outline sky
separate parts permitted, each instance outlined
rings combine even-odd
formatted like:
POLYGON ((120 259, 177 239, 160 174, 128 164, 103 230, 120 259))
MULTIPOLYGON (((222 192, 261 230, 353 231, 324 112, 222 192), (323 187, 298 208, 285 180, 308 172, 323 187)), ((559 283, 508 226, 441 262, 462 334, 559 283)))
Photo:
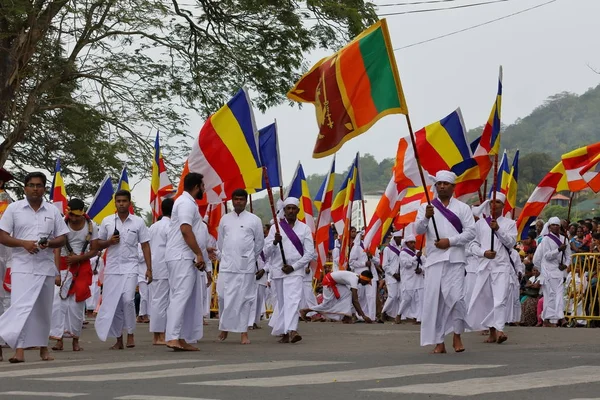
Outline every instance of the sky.
MULTIPOLYGON (((589 66, 600 70, 600 36, 597 29, 597 17, 600 13, 600 0, 557 0, 549 4, 478 28, 394 52, 412 123, 415 130, 441 119, 460 106, 467 129, 483 125, 487 120, 496 94, 499 65, 503 66, 502 122, 508 125, 526 116, 551 95, 565 91, 581 94, 600 83, 600 75, 594 73, 589 66)), ((391 16, 387 17, 393 48, 398 48, 463 29, 511 14, 544 3, 549 0, 508 0, 494 4, 459 9, 391 16)), ((313 105, 305 104, 301 109, 285 104, 261 113, 255 109, 256 124, 259 129, 277 119, 283 178, 288 184, 300 159, 306 175, 327 173, 332 158, 312 159, 312 153, 318 130, 313 105)), ((383 118, 364 134, 346 143, 337 153, 337 172, 345 171, 357 152, 372 154, 378 161, 395 156, 398 139, 408 135, 404 115, 392 115, 383 118)), ((458 0, 446 3, 409 6, 380 7, 378 13, 398 12, 484 2, 480 0, 458 0)), ((132 194, 137 205, 148 211, 150 180, 141 181, 134 176, 129 180, 135 187, 132 194)), ((200 116, 189 116, 190 144, 196 137, 204 121, 200 116)), ((307 61, 314 62, 329 54, 321 51, 305 55, 307 61)), ((377 5, 410 2, 406 0, 373 0, 377 5)), ((167 171, 173 179, 181 171, 167 171)))

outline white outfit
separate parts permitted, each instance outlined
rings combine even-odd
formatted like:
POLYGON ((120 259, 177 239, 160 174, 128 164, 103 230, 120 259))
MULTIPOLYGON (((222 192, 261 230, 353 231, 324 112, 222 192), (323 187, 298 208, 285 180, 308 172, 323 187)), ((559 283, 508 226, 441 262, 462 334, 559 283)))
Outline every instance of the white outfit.
POLYGON ((276 230, 275 225, 271 226, 269 234, 265 240, 264 254, 270 261, 270 271, 272 275, 272 284, 277 300, 274 312, 269 324, 273 329, 271 335, 276 336, 298 330, 299 309, 302 298, 304 269, 314 257, 314 245, 311 230, 306 224, 296 220, 292 229, 298 237, 302 246, 303 255, 296 248, 285 232, 281 229, 282 243, 287 264, 293 267, 294 271, 287 275, 282 271, 283 263, 279 246, 273 244, 276 230))
POLYGON ((217 246, 220 258, 219 273, 217 284, 217 290, 219 302, 219 331, 243 333, 248 331, 249 316, 256 301, 257 289, 256 273, 258 269, 257 261, 264 245, 264 236, 262 223, 259 217, 244 210, 239 214, 234 211, 223 216, 219 225, 217 246))
POLYGON ((455 198, 451 198, 447 208, 459 218, 462 225, 462 234, 438 210, 434 209, 434 216, 440 238, 449 238, 450 247, 444 250, 438 249, 435 245, 436 238, 433 223, 430 219, 425 218, 425 204, 419 208, 415 225, 417 235, 426 233, 426 247, 427 261, 424 265, 425 281, 423 309, 421 332, 421 346, 444 343, 444 336, 452 332, 459 334, 463 333, 465 328, 466 306, 464 299, 464 279, 466 260, 465 247, 475 236, 474 220, 470 207, 455 198))
POLYGON ((551 323, 555 323, 559 320, 564 318, 564 285, 565 271, 559 271, 559 265, 562 259, 563 264, 567 266, 571 264, 571 250, 564 236, 557 237, 552 233, 548 233, 548 235, 544 236, 537 248, 533 259, 534 265, 541 266, 541 275, 543 279, 542 291, 544 298, 543 309, 541 317, 544 320, 550 320, 551 323), (564 254, 558 251, 559 246, 551 237, 551 235, 562 244, 567 243, 564 254))
POLYGON ((368 268, 373 274, 372 285, 361 285, 358 289, 358 294, 359 302, 364 313, 367 316, 372 320, 376 320, 376 301, 378 274, 375 268, 375 264, 379 261, 376 253, 371 259, 371 266, 367 268, 366 264, 369 258, 364 248, 363 243, 358 234, 350 252, 349 261, 349 265, 352 271, 359 275, 368 268))
POLYGON ((336 239, 334 244, 334 248, 332 250, 332 271, 338 271, 340 270, 339 265, 340 253, 340 249, 341 245, 339 240, 337 239, 336 239))
POLYGON ((262 317, 266 311, 266 297, 268 273, 269 268, 268 261, 262 250, 257 261, 258 263, 258 270, 264 269, 265 271, 261 279, 257 280, 257 284, 256 299, 254 303, 250 312, 249 317, 248 326, 252 326, 259 323, 262 317))
POLYGON ((150 302, 150 313, 151 317, 149 327, 150 332, 161 333, 166 332, 167 310, 169 303, 169 291, 168 272, 167 265, 165 260, 167 240, 171 222, 171 218, 163 216, 161 219, 149 227, 150 241, 150 245, 152 257, 152 274, 153 278, 150 302))
POLYGON ((172 212, 171 222, 166 245, 167 250, 165 258, 169 275, 169 305, 167 309, 166 341, 182 339, 189 343, 197 342, 203 335, 203 308, 206 295, 206 284, 201 272, 195 267, 195 255, 186 243, 181 232, 181 227, 185 224, 191 227, 201 251, 208 271, 212 271, 212 265, 208 256, 207 247, 209 235, 208 230, 201 217, 195 200, 188 192, 185 192, 175 201, 172 212))
POLYGON ((331 278, 336 282, 336 286, 340 297, 336 298, 334 291, 328 286, 323 286, 323 300, 321 304, 310 309, 332 320, 339 320, 346 316, 351 316, 353 307, 352 302, 352 294, 351 289, 358 290, 358 275, 349 271, 335 271, 331 273, 331 278))
POLYGON ((146 272, 146 266, 142 250, 140 245, 138 248, 138 290, 140 297, 139 309, 138 316, 147 316, 150 314, 149 309, 150 295, 150 287, 145 276, 146 272))
POLYGON ((466 248, 466 256, 467 262, 465 268, 466 275, 465 276, 464 290, 465 304, 468 306, 470 302, 477 277, 477 272, 479 264, 478 258, 470 252, 469 248, 466 248))
MULTIPOLYGON (((583 308, 583 299, 585 298, 587 287, 587 277, 576 273, 569 273, 565 285, 567 289, 567 304, 568 312, 573 316, 585 316, 586 314, 583 308)), ((586 320, 580 319, 576 321, 578 325, 586 325, 586 320)))
POLYGON ((491 249, 492 231, 486 219, 479 219, 475 224, 476 236, 469 246, 469 251, 477 257, 479 265, 475 284, 468 308, 467 323, 472 330, 483 330, 489 328, 494 328, 499 331, 504 331, 505 324, 508 320, 508 305, 509 285, 511 274, 515 274, 511 258, 511 253, 516 241, 517 232, 516 223, 511 219, 500 216, 496 219, 499 228, 494 234, 494 250, 496 254, 494 259, 484 258, 484 252, 491 249))
POLYGON ((397 280, 392 276, 395 274, 400 274, 400 261, 401 247, 399 246, 392 240, 388 246, 387 245, 383 252, 383 263, 382 267, 385 273, 385 279, 388 295, 385 303, 381 312, 391 317, 395 317, 399 315, 400 304, 402 296, 402 280, 397 280))
MULTIPOLYGON (((308 274, 304 270, 303 283, 303 289, 302 300, 300 305, 300 309, 311 308, 311 309, 317 305, 317 302, 313 287, 313 279, 316 268, 316 260, 312 260, 309 264, 310 270, 308 274)), ((312 312, 307 314, 310 316, 315 315, 312 312)))
POLYGON ((123 222, 116 214, 107 217, 102 221, 99 231, 99 239, 104 241, 111 239, 116 228, 119 232, 120 240, 118 244, 109 246, 106 250, 106 262, 104 273, 102 300, 95 323, 96 333, 100 340, 105 341, 110 337, 121 337, 125 329, 129 335, 135 332, 136 320, 134 299, 138 278, 139 259, 138 252, 138 245, 149 242, 149 232, 143 220, 137 216, 129 214, 123 222))
MULTIPOLYGON (((11 305, 0 317, 0 337, 12 348, 24 348, 36 346, 47 347, 51 324, 54 280, 57 270, 54 260, 53 249, 48 248, 41 250, 35 254, 30 254, 23 248, 15 247, 13 253, 11 275, 12 286, 11 297, 11 305)), ((64 222, 60 213, 55 206, 43 200, 39 209, 34 211, 26 199, 9 204, 0 222, 0 229, 17 239, 38 241, 42 236, 50 239, 68 234, 69 230, 64 222)))
POLYGON ((86 300, 86 310, 94 311, 99 304, 101 291, 100 289, 99 278, 104 269, 104 261, 102 257, 96 256, 90 259, 93 274, 92 279, 92 283, 90 287, 91 297, 86 300), (94 270, 96 272, 94 275, 94 270))
POLYGON ((422 270, 427 258, 421 254, 420 260, 417 259, 416 252, 413 252, 409 249, 403 249, 400 255, 400 269, 401 279, 403 287, 401 301, 398 313, 407 318, 413 318, 417 321, 421 321, 423 308, 425 278, 423 272, 419 274, 415 272, 418 266, 422 270))
POLYGON ((520 323, 522 310, 520 299, 520 281, 519 277, 524 273, 524 266, 517 251, 513 248, 511 252, 511 258, 513 262, 511 271, 509 274, 509 287, 507 301, 507 322, 512 323, 520 323))

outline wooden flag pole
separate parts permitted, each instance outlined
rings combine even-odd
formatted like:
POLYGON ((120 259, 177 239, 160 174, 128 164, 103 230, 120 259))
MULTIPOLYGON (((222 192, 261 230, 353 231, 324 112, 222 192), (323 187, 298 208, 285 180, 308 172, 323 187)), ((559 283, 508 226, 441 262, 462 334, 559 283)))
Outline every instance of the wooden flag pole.
MULTIPOLYGON (((571 223, 570 222, 570 218, 572 206, 572 202, 574 197, 575 192, 571 192, 569 200, 567 218, 567 222, 571 223)), ((565 253, 563 250, 561 257, 560 263, 559 264, 559 268, 561 264, 562 266, 564 259, 565 253)), ((565 232, 565 239, 563 244, 567 244, 568 239, 567 234, 567 232, 565 232)))
MULTIPOLYGON (((272 189, 269 181, 267 172, 266 167, 263 167, 263 175, 264 177, 271 209, 275 228, 277 234, 280 234, 279 224, 276 212, 275 205, 273 197, 272 189)), ((279 247, 282 259, 283 265, 287 265, 287 263, 284 251, 282 242, 279 242, 279 247)))
MULTIPOLYGON (((409 131, 415 157, 419 171, 426 198, 428 205, 431 205, 431 201, 427 187, 423 171, 417 149, 416 142, 412 126, 408 112, 406 115, 406 120, 409 131)), ((436 240, 440 239, 434 215, 431 219, 432 220, 435 234, 436 240)))
POLYGON ((252 197, 250 193, 249 195, 249 199, 250 213, 253 213, 253 206, 252 197))
MULTIPOLYGON (((493 179, 492 194, 490 211, 492 215, 491 216, 492 220, 496 220, 495 213, 495 205, 497 188, 498 182, 497 178, 498 168, 498 154, 494 154, 494 170, 493 179)), ((491 235, 491 251, 494 251, 494 240, 495 236, 494 231, 491 227, 490 229, 492 230, 491 235)))
POLYGON ((366 214, 365 205, 365 201, 363 198, 361 201, 362 214, 363 220, 363 229, 367 230, 366 229, 367 225, 366 214))
POLYGON ((279 186, 279 188, 280 192, 279 190, 280 200, 284 201, 283 200, 283 186, 279 186))

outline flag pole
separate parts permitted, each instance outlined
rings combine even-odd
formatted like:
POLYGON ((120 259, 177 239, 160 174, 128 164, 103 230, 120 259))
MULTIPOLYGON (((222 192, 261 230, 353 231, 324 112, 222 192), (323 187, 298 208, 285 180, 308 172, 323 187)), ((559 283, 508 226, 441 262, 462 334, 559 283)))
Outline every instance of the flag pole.
MULTIPOLYGON (((492 221, 496 219, 495 215, 495 211, 496 194, 498 182, 497 176, 498 172, 498 155, 497 152, 494 156, 494 167, 493 180, 491 206, 490 208, 492 216, 491 215, 492 221)), ((494 251, 494 236, 495 238, 494 229, 490 228, 492 230, 491 235, 491 251, 494 251)), ((487 179, 486 182, 487 184, 487 179)))
POLYGON ((250 213, 253 213, 253 206, 252 197, 250 193, 249 195, 249 199, 250 213))
MULTIPOLYGON (((263 167, 263 176, 265 180, 265 186, 267 187, 267 191, 268 195, 275 228, 277 234, 280 234, 279 223, 276 212, 275 207, 272 190, 268 177, 267 171, 266 167, 263 167)), ((279 247, 282 259, 283 265, 287 264, 282 242, 279 242, 279 247)))
POLYGON ((282 200, 284 200, 283 197, 283 186, 279 186, 279 190, 280 200, 284 201, 282 200))
POLYGON ((362 215, 363 219, 363 228, 366 229, 367 225, 366 213, 365 208, 365 201, 366 200, 362 199, 361 200, 362 215))
MULTIPOLYGON (((568 205, 567 222, 571 223, 570 222, 570 219, 572 206, 572 202, 575 194, 575 192, 571 192, 568 205)), ((564 250, 561 255, 561 259, 559 264, 559 268, 563 263, 565 254, 564 250)), ((568 237, 566 231, 565 233, 565 240, 563 244, 567 244, 568 237)), ((562 229, 562 224, 561 227, 562 229)))
MULTIPOLYGON (((431 205, 431 201, 427 187, 423 171, 417 149, 415 137, 409 115, 406 112, 406 120, 412 144, 415 157, 419 171, 426 198, 428 205, 431 205)), ((431 219, 432 219, 436 240, 440 239, 434 215, 431 219)))

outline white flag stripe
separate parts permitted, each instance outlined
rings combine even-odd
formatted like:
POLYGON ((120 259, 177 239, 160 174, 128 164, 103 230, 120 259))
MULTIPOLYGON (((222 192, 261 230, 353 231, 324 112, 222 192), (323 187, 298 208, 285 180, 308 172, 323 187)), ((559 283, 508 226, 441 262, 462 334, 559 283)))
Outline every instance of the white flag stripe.
MULTIPOLYGON (((153 360, 149 361, 129 362, 117 363, 117 362, 101 364, 81 365, 66 367, 54 367, 31 369, 25 369, 12 371, 0 372, 0 378, 28 377, 33 376, 64 374, 76 373, 90 371, 100 371, 122 369, 127 369, 141 367, 149 367, 183 363, 205 362, 214 360, 153 360)), ((50 378, 51 381, 57 378, 50 378)))
POLYGON ((302 385, 307 385, 375 380, 405 377, 412 376, 487 368, 494 368, 501 367, 501 365, 467 365, 435 364, 417 364, 415 365, 400 365, 361 369, 349 370, 342 370, 333 372, 293 375, 262 378, 237 379, 233 380, 221 380, 185 383, 193 385, 230 386, 259 387, 278 387, 302 385))
POLYGON ((163 396, 143 395, 126 395, 128 396, 117 397, 113 400, 213 400, 215 399, 195 398, 190 397, 168 396, 163 396))
POLYGON ((600 381, 600 366, 582 366, 571 368, 536 372, 517 375, 497 376, 459 380, 441 383, 423 384, 363 390, 392 393, 437 394, 452 396, 473 396, 488 393, 497 393, 553 387, 580 384, 600 381))
POLYGON ((43 392, 21 391, 10 391, 6 392, 0 392, 0 396, 31 396, 50 397, 69 398, 88 395, 90 393, 79 393, 57 392, 49 392, 45 391, 43 392))
POLYGON ((47 378, 34 378, 35 380, 54 381, 91 382, 120 381, 169 378, 176 377, 195 376, 209 374, 217 374, 252 371, 261 371, 278 370, 284 368, 309 367, 325 365, 346 364, 342 362, 318 361, 302 361, 291 360, 287 361, 280 361, 218 365, 188 368, 171 369, 140 372, 131 372, 112 374, 103 374, 79 376, 75 375, 47 378))

